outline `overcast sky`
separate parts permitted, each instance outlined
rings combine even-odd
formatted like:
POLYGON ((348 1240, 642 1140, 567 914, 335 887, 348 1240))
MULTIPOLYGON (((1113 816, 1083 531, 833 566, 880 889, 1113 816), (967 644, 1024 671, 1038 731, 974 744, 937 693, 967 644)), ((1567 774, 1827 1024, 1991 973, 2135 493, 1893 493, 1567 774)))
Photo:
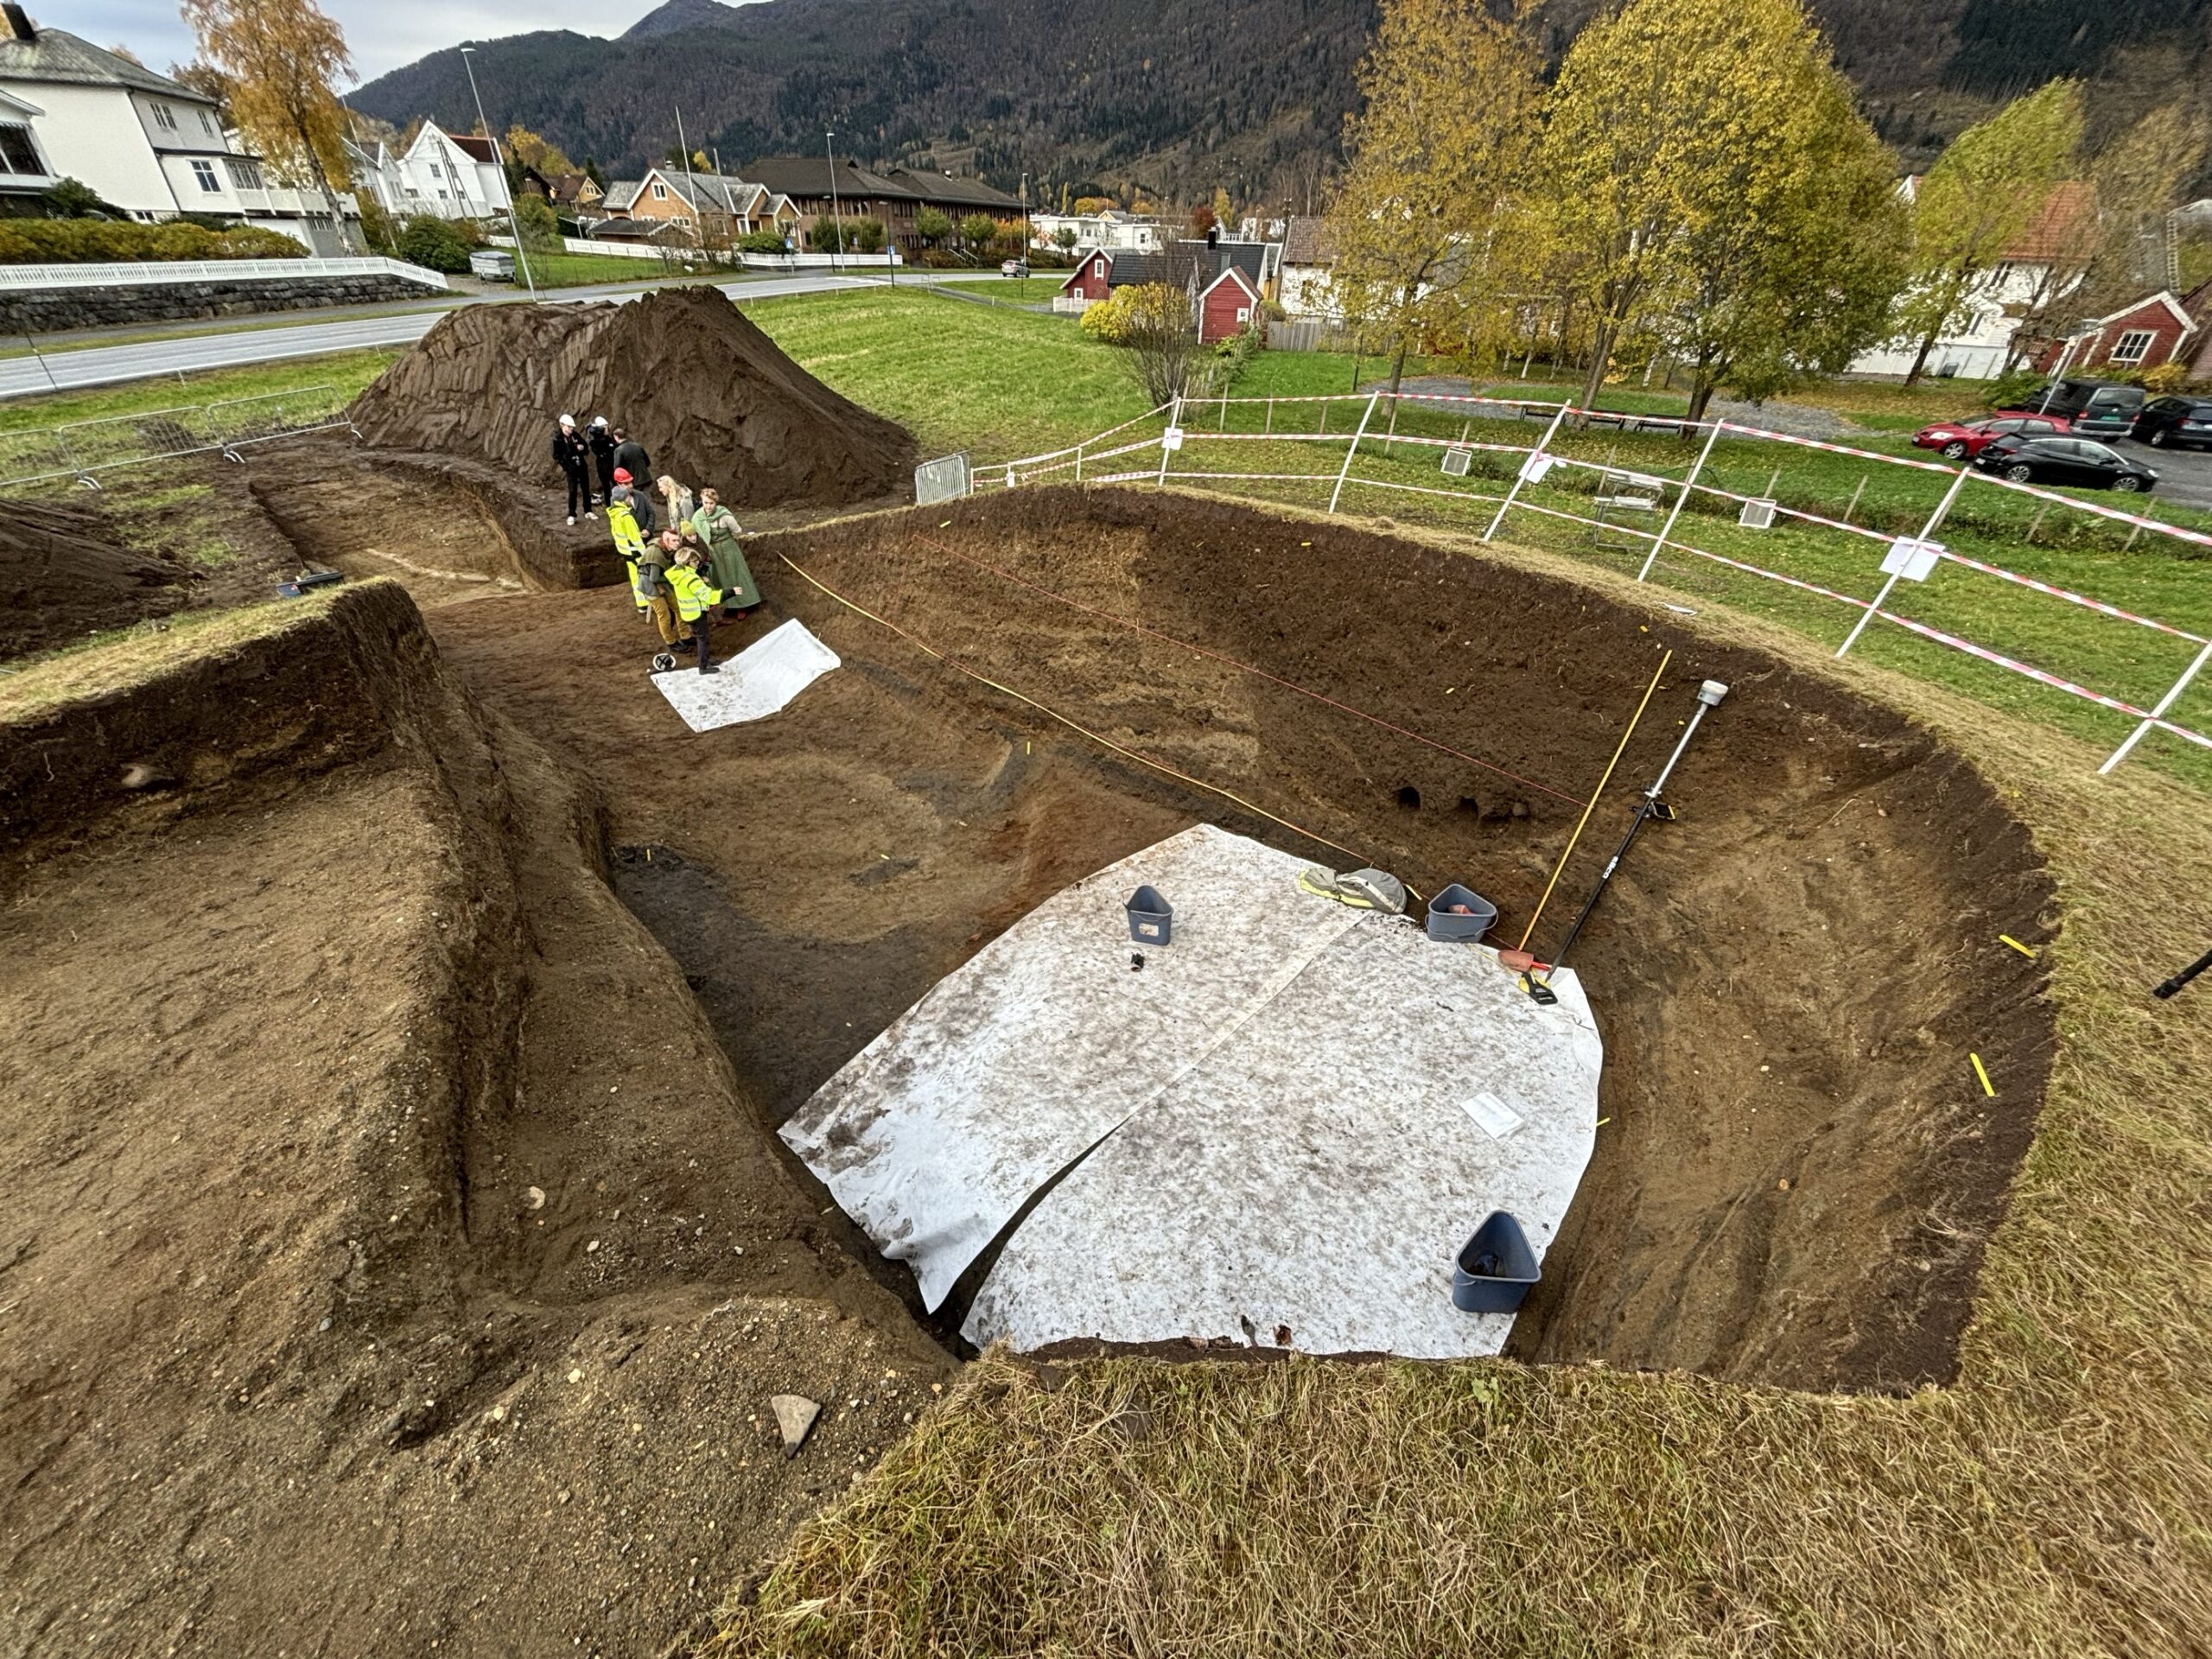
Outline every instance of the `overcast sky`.
MULTIPOLYGON (((320 0, 323 9, 344 28, 358 72, 365 81, 446 46, 540 29, 566 29, 603 36, 617 35, 658 3, 659 0, 320 0)), ((126 45, 158 73, 194 55, 194 38, 181 20, 175 0, 34 0, 26 7, 38 22, 65 29, 101 46, 126 45)))

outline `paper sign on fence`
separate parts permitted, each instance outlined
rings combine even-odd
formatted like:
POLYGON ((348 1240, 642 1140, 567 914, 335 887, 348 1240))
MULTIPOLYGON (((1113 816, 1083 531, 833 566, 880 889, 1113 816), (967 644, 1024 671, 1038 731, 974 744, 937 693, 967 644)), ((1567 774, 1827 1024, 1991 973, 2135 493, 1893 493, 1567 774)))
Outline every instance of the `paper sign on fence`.
POLYGON ((1879 567, 1884 574, 1900 576, 1910 581, 1924 582, 1933 571, 1944 550, 1943 543, 1909 537, 1899 537, 1894 543, 1879 567))
POLYGON ((1539 452, 1531 454, 1524 461, 1520 469, 1520 475, 1522 480, 1529 483, 1541 483, 1554 466, 1554 458, 1539 452))
POLYGON ((1171 426, 1165 429, 1162 439, 1163 448, 1171 453, 1179 451, 1184 443, 1185 430, 1178 427, 1171 426))

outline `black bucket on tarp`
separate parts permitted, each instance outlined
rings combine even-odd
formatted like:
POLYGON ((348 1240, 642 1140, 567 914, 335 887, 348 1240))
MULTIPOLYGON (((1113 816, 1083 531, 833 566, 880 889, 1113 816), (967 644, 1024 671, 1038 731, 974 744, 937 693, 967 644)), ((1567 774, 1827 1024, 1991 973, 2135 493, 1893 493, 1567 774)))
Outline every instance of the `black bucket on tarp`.
POLYGON ((1432 941, 1477 943, 1497 920, 1498 912, 1495 905, 1460 884, 1450 884, 1429 899, 1427 916, 1427 935, 1432 941), (1452 913, 1452 906, 1465 906, 1469 914, 1452 913))
POLYGON ((1126 903, 1131 939, 1140 944, 1164 945, 1171 942, 1173 907, 1152 886, 1141 886, 1126 903))
POLYGON ((1492 1211, 1458 1254, 1452 1295, 1456 1306, 1465 1312, 1510 1313, 1518 1311, 1531 1287, 1541 1280, 1541 1269, 1520 1224, 1510 1212, 1492 1211))

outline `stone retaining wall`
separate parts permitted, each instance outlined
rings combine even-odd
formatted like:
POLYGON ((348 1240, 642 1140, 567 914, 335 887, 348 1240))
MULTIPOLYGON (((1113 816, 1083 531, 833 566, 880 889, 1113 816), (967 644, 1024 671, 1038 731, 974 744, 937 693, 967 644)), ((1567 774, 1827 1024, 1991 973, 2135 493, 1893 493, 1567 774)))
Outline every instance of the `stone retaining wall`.
POLYGON ((427 301, 441 297, 441 291, 391 275, 378 275, 224 281, 11 291, 0 295, 0 321, 7 332, 38 334, 113 325, 212 319, 409 300, 427 301))

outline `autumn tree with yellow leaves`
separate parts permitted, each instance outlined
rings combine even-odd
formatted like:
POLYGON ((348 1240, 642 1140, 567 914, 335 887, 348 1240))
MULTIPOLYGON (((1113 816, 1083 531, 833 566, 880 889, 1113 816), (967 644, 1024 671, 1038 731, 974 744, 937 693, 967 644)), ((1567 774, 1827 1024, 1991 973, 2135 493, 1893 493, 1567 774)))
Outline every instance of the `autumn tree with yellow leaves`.
POLYGON ((1332 300, 1348 323, 1392 354, 1391 390, 1397 391, 1408 355, 1430 336, 1467 342, 1503 315, 1535 244, 1527 221, 1526 193, 1541 103, 1541 55, 1523 4, 1501 20, 1479 0, 1392 0, 1384 8, 1376 39, 1359 73, 1364 105, 1347 123, 1348 167, 1327 217, 1337 254, 1330 278, 1332 300))
POLYGON ((2005 253, 2041 216, 2058 184, 2074 175, 2082 130, 2082 88, 2078 81, 2062 79, 2049 83, 1959 135, 1920 181, 1912 211, 1911 275, 1894 321, 1896 339, 1917 347, 1905 385, 1917 382, 1937 341, 1981 302, 1984 282, 2005 253))
POLYGON ((230 113, 251 144, 288 177, 314 183, 323 197, 342 243, 350 248, 353 243, 337 200, 337 188, 350 184, 350 170, 344 148, 345 117, 334 89, 339 81, 354 78, 342 29, 311 0, 183 0, 180 10, 198 37, 200 61, 228 80, 230 113))
POLYGON ((1880 336, 1903 271, 1904 225, 1892 200, 1894 162, 1856 111, 1852 92, 1800 0, 1634 0, 1586 28, 1565 58, 1550 98, 1539 168, 1562 278, 1594 334, 1584 404, 1593 403, 1617 351, 1630 340, 1688 365, 1694 415, 1723 382, 1764 397, 1810 374, 1834 371, 1880 336))

